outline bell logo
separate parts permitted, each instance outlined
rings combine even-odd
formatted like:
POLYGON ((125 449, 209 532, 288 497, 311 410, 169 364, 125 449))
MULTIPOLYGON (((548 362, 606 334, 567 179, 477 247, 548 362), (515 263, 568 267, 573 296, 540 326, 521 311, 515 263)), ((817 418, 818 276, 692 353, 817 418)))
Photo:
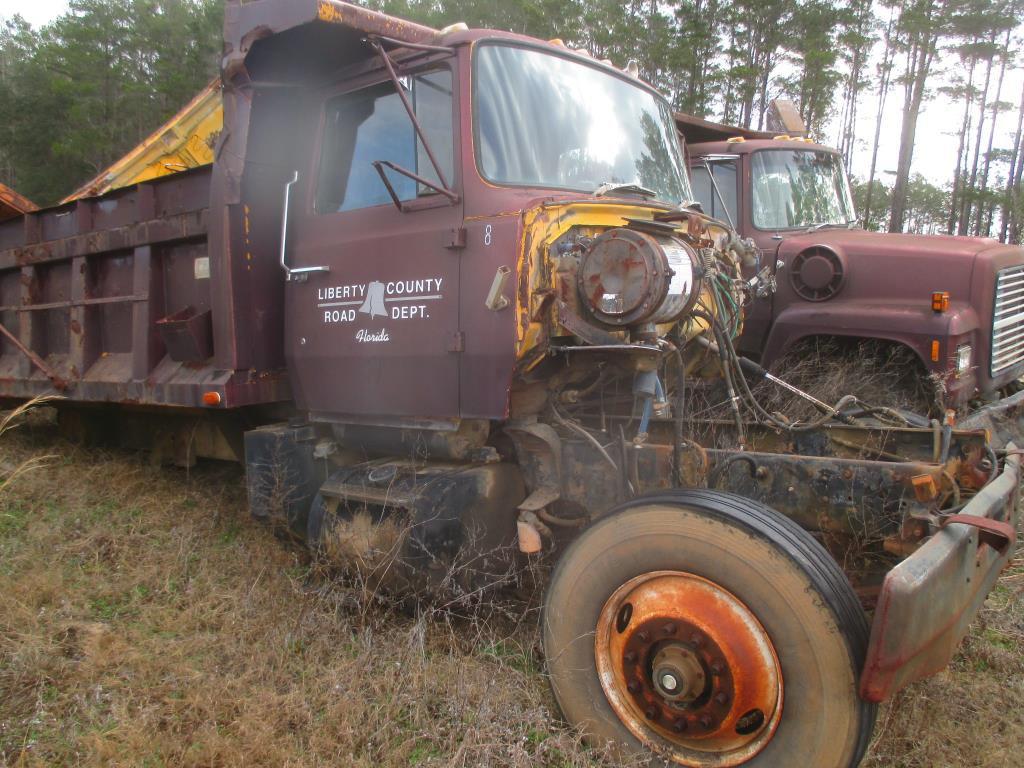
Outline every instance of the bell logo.
POLYGON ((373 281, 368 284, 366 298, 359 310, 360 313, 368 314, 371 319, 378 316, 387 316, 387 311, 384 304, 385 288, 385 284, 378 281, 373 281))

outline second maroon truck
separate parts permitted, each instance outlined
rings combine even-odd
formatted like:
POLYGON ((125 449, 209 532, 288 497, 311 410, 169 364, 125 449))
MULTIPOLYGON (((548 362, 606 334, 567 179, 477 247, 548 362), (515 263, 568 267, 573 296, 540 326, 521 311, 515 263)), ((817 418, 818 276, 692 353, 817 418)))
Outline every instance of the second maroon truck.
POLYGON ((991 400, 1024 373, 1024 249, 983 238, 877 233, 860 228, 842 160, 837 150, 806 140, 735 128, 677 114, 677 124, 687 144, 695 193, 707 213, 732 222, 741 234, 754 240, 761 258, 758 269, 768 267, 776 274, 777 292, 754 303, 748 312, 740 348, 769 368, 800 341, 812 339, 874 340, 911 349, 926 371, 942 383, 945 407, 964 407, 974 398, 991 400))

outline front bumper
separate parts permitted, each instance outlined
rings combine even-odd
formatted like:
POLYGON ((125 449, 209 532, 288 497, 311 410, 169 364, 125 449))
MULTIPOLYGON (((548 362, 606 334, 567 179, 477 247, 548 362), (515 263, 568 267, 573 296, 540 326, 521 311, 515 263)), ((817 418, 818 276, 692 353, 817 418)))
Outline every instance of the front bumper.
MULTIPOLYGON (((890 571, 886 577, 875 612, 865 667, 860 680, 860 695, 868 701, 879 702, 889 697, 910 683, 933 674, 947 666, 1002 570, 1013 554, 1012 537, 1008 546, 999 547, 1000 539, 972 525, 955 522, 942 528, 916 552, 890 571)), ((997 521, 996 526, 1012 533, 1018 522, 1020 456, 1009 451, 1001 474, 981 490, 964 508, 961 515, 997 521)), ((1012 441, 1006 447, 1015 451, 1012 441)))

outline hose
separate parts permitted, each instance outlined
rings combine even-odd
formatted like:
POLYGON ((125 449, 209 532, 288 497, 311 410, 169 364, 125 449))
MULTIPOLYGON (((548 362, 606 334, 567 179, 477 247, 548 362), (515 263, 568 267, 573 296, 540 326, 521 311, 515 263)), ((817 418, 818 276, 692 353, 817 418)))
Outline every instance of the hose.
POLYGON ((542 508, 536 511, 537 516, 544 522, 558 527, 575 528, 582 527, 586 525, 588 521, 586 518, 566 518, 554 515, 542 508))
POLYGON ((653 398, 649 397, 645 397, 640 422, 638 429, 638 436, 647 434, 651 415, 653 407, 653 398))
POLYGON ((671 348, 674 354, 677 367, 677 378, 676 406, 673 416, 674 435, 673 452, 674 485, 681 485, 682 463, 681 449, 683 440, 683 410, 685 406, 686 372, 681 352, 677 344, 671 344, 671 348))
POLYGON ((618 466, 597 439, 581 426, 563 417, 556 408, 552 408, 552 412, 556 421, 563 426, 575 432, 591 443, 599 453, 617 473, 619 470, 618 466))
POLYGON ((820 428, 830 421, 839 418, 838 415, 846 405, 857 402, 857 398, 851 395, 847 395, 840 399, 829 411, 820 418, 806 423, 788 423, 781 420, 766 411, 755 398, 743 375, 741 359, 735 351, 731 339, 722 331, 720 321, 703 313, 694 312, 701 315, 711 323, 713 328, 717 329, 716 337, 719 341, 719 354, 723 361, 725 370, 731 364, 737 372, 741 387, 747 403, 761 419, 778 428, 793 432, 804 432, 820 428))
POLYGON ((751 477, 756 477, 757 465, 754 459, 749 454, 733 454, 715 465, 708 477, 708 488, 717 488, 718 481, 731 465, 737 461, 745 461, 750 465, 751 471, 751 477))
POLYGON ((652 414, 654 401, 661 403, 665 402, 666 398, 664 389, 659 376, 655 375, 655 390, 654 397, 645 397, 642 411, 640 424, 638 429, 637 436, 647 435, 649 430, 649 424, 652 414))
MULTIPOLYGON (((722 358, 722 368, 731 407, 738 434, 738 438, 741 449, 745 447, 745 433, 742 416, 739 410, 739 402, 733 382, 730 366, 726 360, 722 358)), ((722 339, 725 335, 722 331, 721 325, 715 317, 701 310, 694 310, 694 316, 705 320, 709 325, 718 342, 720 359, 722 356, 721 350, 724 349, 722 339)))

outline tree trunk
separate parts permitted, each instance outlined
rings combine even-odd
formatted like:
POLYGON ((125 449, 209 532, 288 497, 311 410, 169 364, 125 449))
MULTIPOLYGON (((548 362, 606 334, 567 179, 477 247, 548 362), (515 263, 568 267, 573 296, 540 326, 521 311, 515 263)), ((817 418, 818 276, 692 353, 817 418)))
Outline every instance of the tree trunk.
POLYGON ((873 183, 875 178, 880 137, 885 105, 887 99, 894 56, 893 37, 893 31, 896 11, 892 10, 885 34, 885 46, 882 63, 879 68, 879 95, 877 108, 867 191, 865 195, 865 209, 863 213, 864 221, 866 227, 871 219, 871 209, 873 190, 873 183))
POLYGON ((987 103, 994 58, 994 54, 988 61, 984 85, 979 98, 978 121, 969 183, 962 198, 960 219, 957 230, 958 235, 967 235, 969 231, 974 203, 970 196, 977 196, 977 188, 978 168, 985 121, 985 110, 987 103))
POLYGON ((906 211, 908 186, 918 119, 938 35, 931 25, 926 30, 917 33, 917 39, 911 49, 908 70, 909 79, 906 87, 897 175, 893 190, 893 202, 889 225, 889 232, 902 232, 906 211))
POLYGON ((993 206, 985 204, 985 193, 987 192, 989 175, 991 169, 994 138, 998 122, 999 108, 1007 62, 1010 54, 1009 49, 1013 29, 1008 29, 1002 50, 1000 52, 1001 61, 995 97, 991 104, 991 112, 989 134, 981 179, 979 199, 981 203, 975 226, 975 235, 989 235, 991 229, 993 210, 993 206), (985 221, 982 225, 983 211, 985 221))
POLYGON ((1000 237, 1001 242, 1008 242, 1016 219, 1015 204, 1019 195, 1019 177, 1018 170, 1024 167, 1024 117, 1024 87, 1022 87, 1018 115, 1017 126, 1004 198, 1002 223, 1000 237))
POLYGON ((948 234, 953 234, 957 225, 959 206, 959 196, 963 185, 962 174, 965 161, 965 152, 970 123, 970 108, 973 101, 973 83, 977 57, 972 54, 968 79, 965 89, 964 104, 964 110, 959 137, 957 160, 951 195, 947 230, 948 234))

